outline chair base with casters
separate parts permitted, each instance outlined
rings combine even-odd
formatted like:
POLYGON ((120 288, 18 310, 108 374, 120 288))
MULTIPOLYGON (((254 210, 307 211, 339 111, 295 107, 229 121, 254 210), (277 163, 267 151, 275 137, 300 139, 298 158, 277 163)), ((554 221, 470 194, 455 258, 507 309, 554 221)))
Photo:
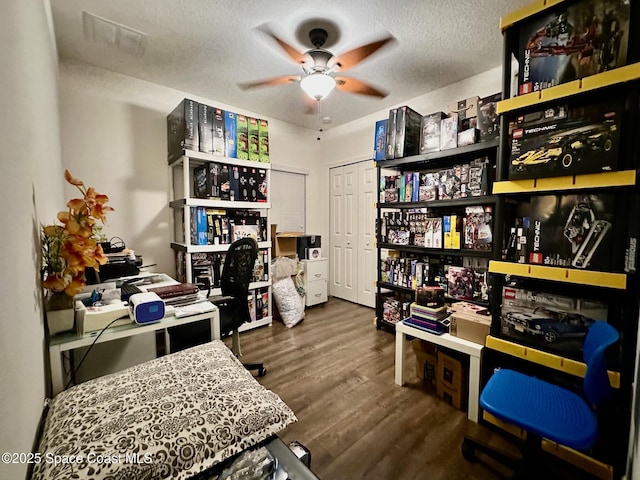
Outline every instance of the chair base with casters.
MULTIPOLYGON (((232 335, 232 350, 237 357, 242 357, 239 338, 239 332, 237 328, 233 329, 233 320, 238 313, 237 310, 239 307, 236 303, 235 297, 221 295, 209 297, 209 301, 218 307, 220 315, 220 329, 223 335, 226 333, 232 335)), ((246 369, 253 371, 257 371, 257 376, 261 377, 266 375, 267 371, 263 363, 243 363, 246 369)))
MULTIPOLYGON (((542 438, 577 451, 588 452, 598 441, 598 418, 595 411, 613 396, 605 361, 605 350, 619 339, 618 331, 606 322, 600 321, 593 324, 587 333, 583 347, 583 355, 586 366, 582 395, 562 387, 507 368, 496 368, 483 389, 480 398, 480 406, 488 413, 500 420, 526 431, 526 440, 521 447, 523 458, 518 460, 466 434, 462 444, 462 456, 469 461, 474 460, 476 451, 481 452, 514 470, 514 478, 529 478, 533 479, 548 478, 569 478, 564 474, 558 475, 550 468, 546 453, 542 449, 542 438)), ((587 478, 584 472, 579 478, 587 478)))
MULTIPOLYGON (((221 295, 210 296, 207 294, 209 300, 218 307, 220 322, 220 330, 222 337, 233 334, 233 345, 232 349, 236 356, 241 356, 238 330, 250 317, 249 303, 248 298, 249 286, 254 274, 255 263, 258 253, 258 244, 254 238, 242 238, 233 242, 225 253, 225 259, 220 279, 221 295)), ((176 343, 176 348, 186 348, 206 341, 211 338, 210 331, 210 325, 203 322, 199 324, 169 328, 169 334, 172 346, 176 343)), ((267 373, 263 363, 254 363, 245 365, 248 370, 257 370, 258 376, 263 376, 267 373)), ((210 285, 207 285, 208 289, 210 294, 210 285)))

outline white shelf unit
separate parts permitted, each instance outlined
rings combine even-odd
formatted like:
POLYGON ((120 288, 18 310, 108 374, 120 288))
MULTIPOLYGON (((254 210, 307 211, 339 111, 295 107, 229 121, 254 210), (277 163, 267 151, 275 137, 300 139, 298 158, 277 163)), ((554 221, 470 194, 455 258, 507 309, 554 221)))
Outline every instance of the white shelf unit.
MULTIPOLYGON (((183 252, 185 257, 185 278, 187 282, 193 282, 192 261, 192 255, 196 253, 222 253, 228 250, 230 244, 206 245, 195 245, 191 243, 190 227, 191 221, 191 207, 200 207, 230 210, 245 210, 260 211, 262 216, 267 218, 267 225, 270 225, 269 214, 271 202, 258 202, 236 201, 199 198, 192 197, 193 183, 193 168, 208 162, 214 162, 226 165, 265 169, 267 174, 267 185, 271 183, 271 164, 213 155, 191 150, 184 150, 182 156, 170 165, 170 199, 169 206, 176 212, 182 212, 181 220, 177 220, 178 215, 172 214, 172 228, 174 239, 170 245, 175 252, 183 252), (178 235, 182 238, 177 239, 178 235)), ((268 281, 250 283, 249 290, 255 290, 268 287, 268 316, 252 322, 247 322, 240 327, 240 332, 272 324, 272 299, 271 282, 270 277, 268 281)), ((259 250, 268 250, 268 264, 270 267, 272 254, 271 249, 270 229, 267 227, 267 240, 258 242, 259 250)), ((211 295, 219 295, 222 291, 218 288, 211 289, 211 295)))

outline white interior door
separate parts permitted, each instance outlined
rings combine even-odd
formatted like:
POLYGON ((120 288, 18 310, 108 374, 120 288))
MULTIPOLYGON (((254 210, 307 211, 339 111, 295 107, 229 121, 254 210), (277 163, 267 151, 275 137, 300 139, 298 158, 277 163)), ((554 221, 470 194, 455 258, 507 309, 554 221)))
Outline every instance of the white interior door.
POLYGON ((357 252, 358 257, 357 266, 358 277, 357 286, 357 303, 374 308, 375 304, 375 281, 377 277, 377 259, 375 247, 376 202, 377 198, 377 174, 376 169, 372 161, 358 163, 358 235, 357 252))
POLYGON ((358 170, 356 165, 341 166, 330 170, 330 188, 331 208, 330 215, 331 229, 330 233, 331 251, 330 260, 331 264, 330 273, 329 291, 330 295, 357 303, 358 293, 356 287, 357 278, 356 273, 357 251, 357 224, 353 221, 357 213, 357 190, 358 170))

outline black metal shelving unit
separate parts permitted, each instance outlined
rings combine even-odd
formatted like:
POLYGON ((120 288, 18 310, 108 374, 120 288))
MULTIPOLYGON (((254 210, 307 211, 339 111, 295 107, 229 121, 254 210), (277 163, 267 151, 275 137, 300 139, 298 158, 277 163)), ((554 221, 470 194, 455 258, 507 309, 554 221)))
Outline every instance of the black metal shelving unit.
MULTIPOLYGON (((452 149, 389 160, 376 161, 378 186, 380 184, 383 170, 389 169, 402 173, 409 171, 436 171, 485 156, 490 159, 489 179, 493 178, 494 174, 493 170, 497 163, 497 154, 500 143, 497 139, 452 149)), ((385 249, 425 257, 439 257, 446 262, 446 257, 498 258, 502 246, 494 241, 491 250, 484 251, 480 250, 429 248, 411 245, 405 245, 382 242, 378 227, 376 247, 377 251, 378 275, 376 286, 376 328, 395 333, 395 325, 384 320, 383 305, 385 294, 397 293, 401 298, 412 299, 415 291, 410 287, 383 282, 381 275, 381 250, 385 249)), ((410 202, 380 202, 376 204, 378 221, 381 221, 383 210, 425 209, 436 211, 463 211, 465 206, 490 205, 494 207, 494 214, 502 209, 502 197, 490 194, 492 181, 488 182, 489 187, 486 195, 456 199, 410 202)), ((502 238, 502 228, 494 221, 493 228, 493 239, 502 238)), ((473 302, 487 307, 488 302, 473 302)))

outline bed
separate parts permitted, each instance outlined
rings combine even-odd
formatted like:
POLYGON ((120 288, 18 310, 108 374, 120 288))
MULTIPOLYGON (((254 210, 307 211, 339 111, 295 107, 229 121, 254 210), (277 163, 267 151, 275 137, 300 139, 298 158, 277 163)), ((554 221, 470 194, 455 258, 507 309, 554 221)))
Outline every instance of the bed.
POLYGON ((85 382, 60 393, 50 402, 41 436, 32 478, 36 480, 91 479, 175 479, 208 478, 203 475, 225 460, 273 436, 297 419, 295 415, 279 397, 259 384, 220 340, 161 357, 116 373, 85 382))

